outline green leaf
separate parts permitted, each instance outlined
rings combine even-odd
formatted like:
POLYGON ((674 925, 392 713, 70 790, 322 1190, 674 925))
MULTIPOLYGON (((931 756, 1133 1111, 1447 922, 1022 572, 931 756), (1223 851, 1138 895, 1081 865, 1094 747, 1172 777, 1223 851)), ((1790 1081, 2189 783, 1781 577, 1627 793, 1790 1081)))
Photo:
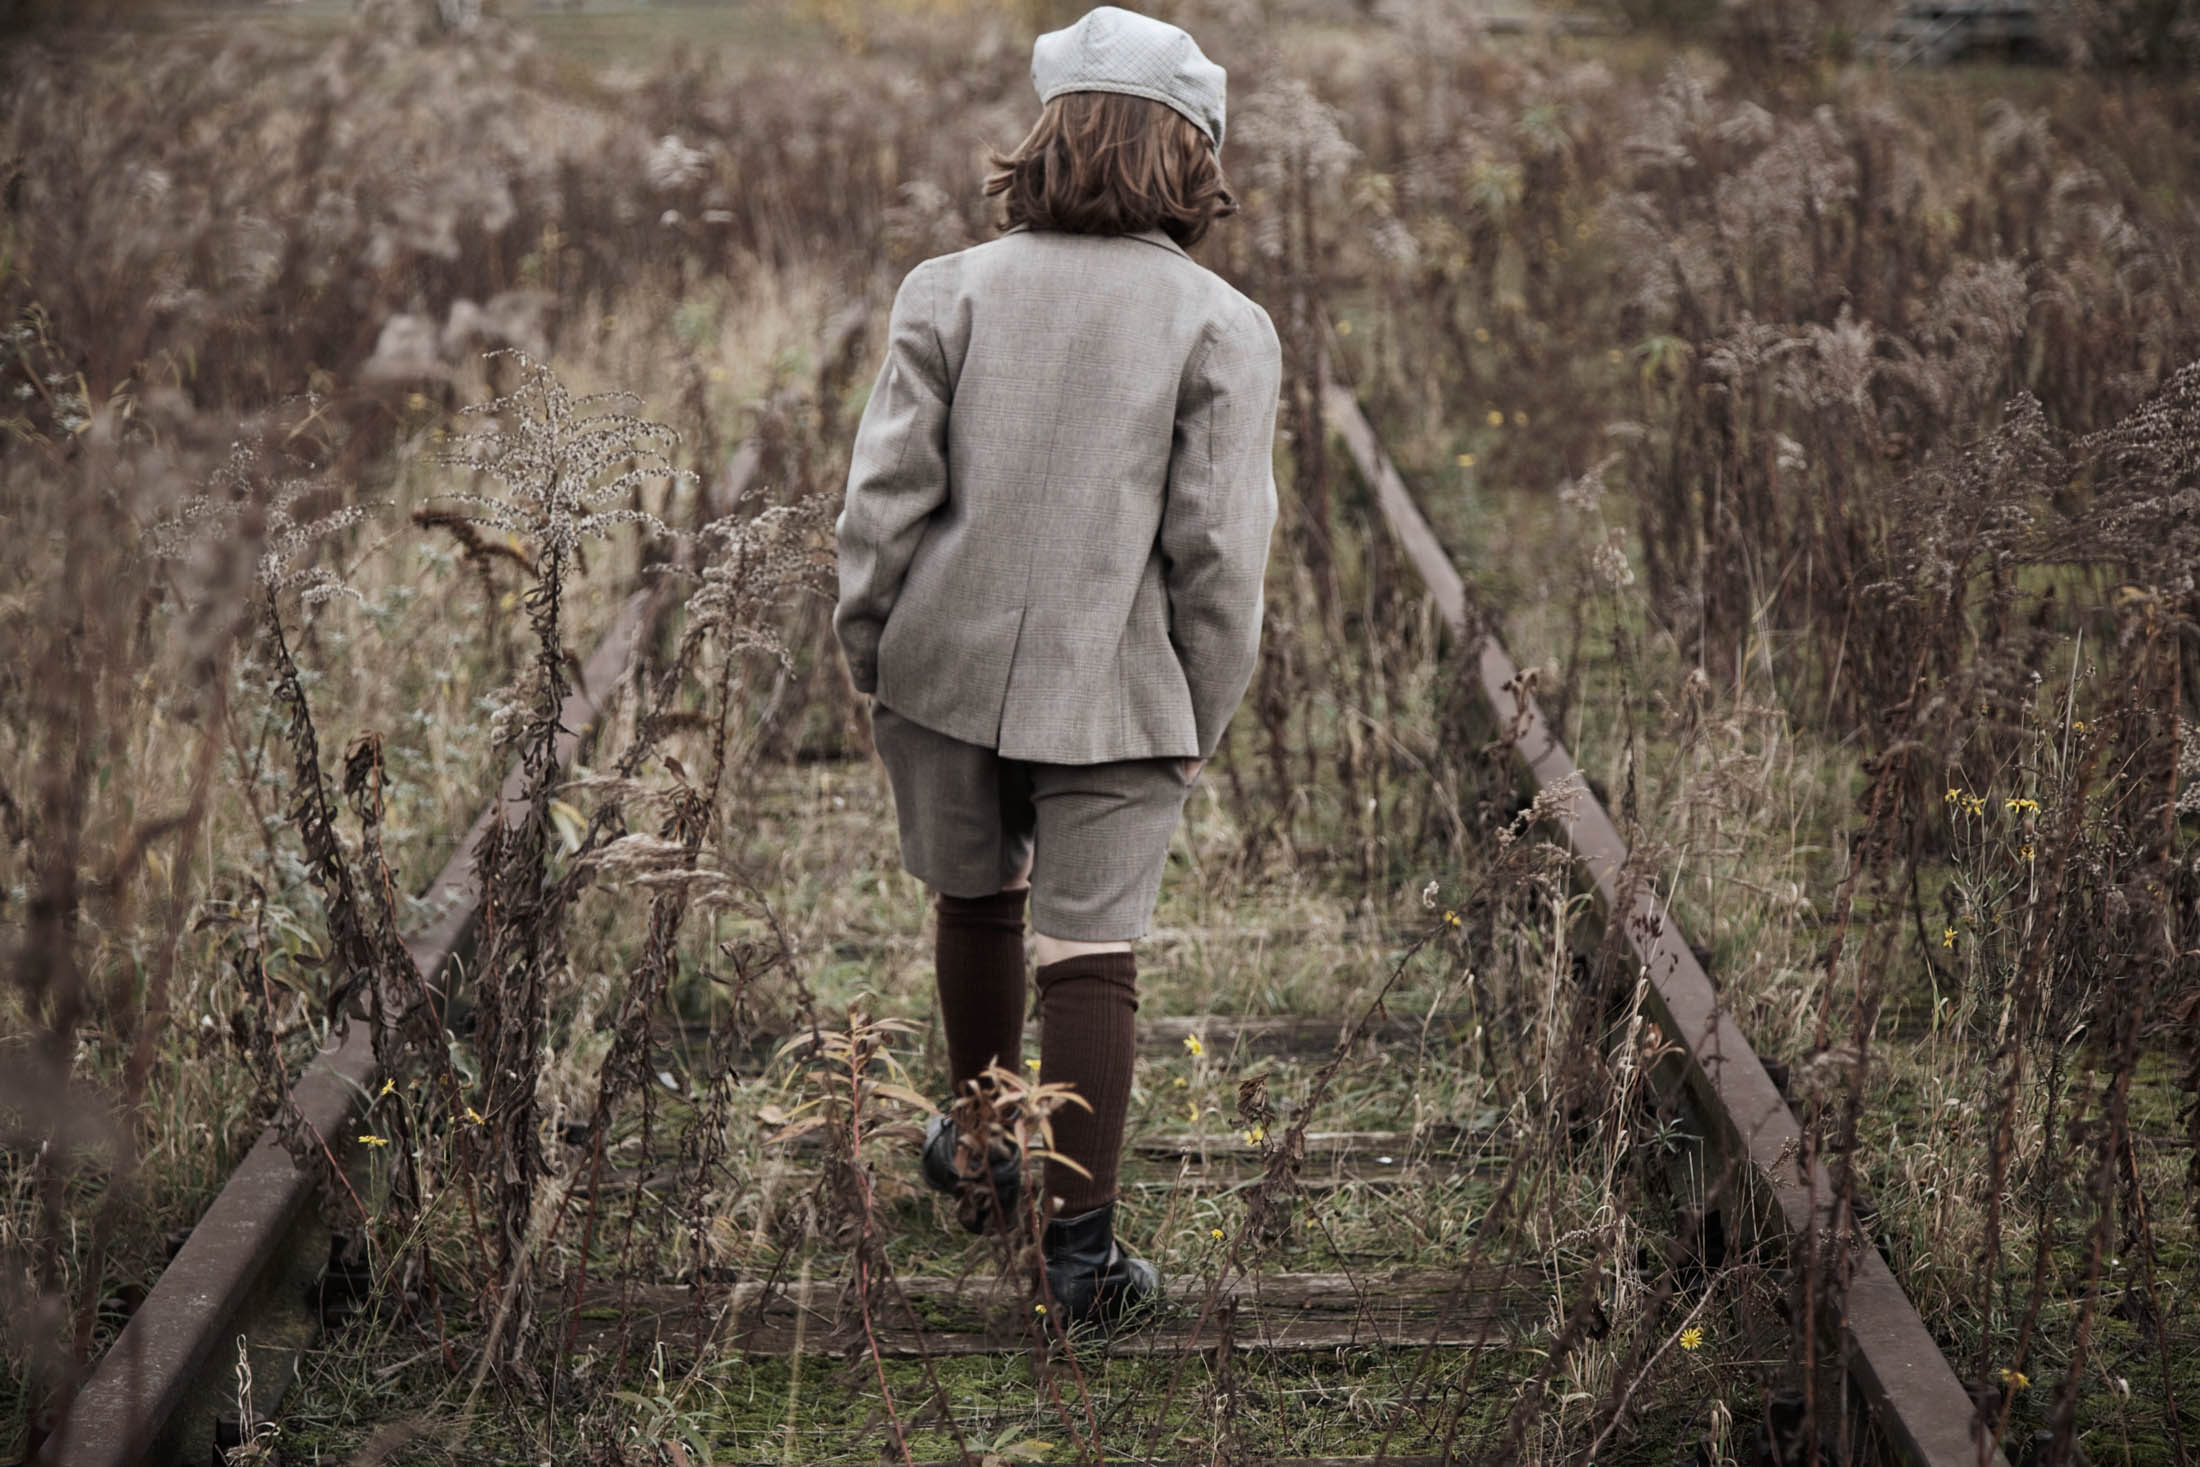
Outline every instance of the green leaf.
POLYGON ((587 827, 587 820, 575 807, 561 800, 552 799, 548 806, 548 812, 554 829, 567 855, 577 854, 587 827))

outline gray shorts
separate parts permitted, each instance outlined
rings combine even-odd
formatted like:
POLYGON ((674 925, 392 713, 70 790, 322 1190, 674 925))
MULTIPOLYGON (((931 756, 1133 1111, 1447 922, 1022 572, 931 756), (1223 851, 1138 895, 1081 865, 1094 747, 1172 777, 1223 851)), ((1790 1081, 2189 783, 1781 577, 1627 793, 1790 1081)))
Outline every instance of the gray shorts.
POLYGON ((1164 757, 1082 765, 1051 764, 1014 759, 922 726, 874 702, 872 717, 873 741, 888 771, 894 795, 903 867, 934 890, 958 897, 985 896, 1004 889, 1031 859, 1031 921, 1035 932, 1060 939, 1101 942, 1141 938, 1150 925, 1171 840, 1191 786, 1181 759, 1164 757))

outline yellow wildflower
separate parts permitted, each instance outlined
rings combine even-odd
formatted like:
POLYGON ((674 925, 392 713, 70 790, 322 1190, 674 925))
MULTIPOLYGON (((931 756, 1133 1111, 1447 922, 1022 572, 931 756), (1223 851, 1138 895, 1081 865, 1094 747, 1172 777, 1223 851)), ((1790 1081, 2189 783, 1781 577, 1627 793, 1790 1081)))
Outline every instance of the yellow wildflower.
POLYGON ((1524 428, 1528 426, 1529 418, 1524 411, 1516 410, 1512 416, 1514 426, 1524 428))
POLYGON ((1460 925, 1460 919, 1455 911, 1447 909, 1443 914, 1443 921, 1446 926, 1457 929, 1460 925))
POLYGON ((1488 425, 1493 428, 1503 427, 1504 422, 1504 414, 1496 408, 1490 408, 1487 414, 1488 425))
POLYGON ((2005 801, 2005 808, 2012 811, 2021 813, 2026 812, 2035 813, 2040 809, 2037 800, 2027 798, 2012 798, 2005 801))
POLYGON ((1220 1227, 1210 1229, 1210 1234, 1213 1240, 1221 1241, 1225 1236, 1224 1232, 1220 1227))
POLYGON ((359 1143, 378 1148, 385 1147, 390 1144, 388 1138, 371 1134, 362 1134, 357 1137, 359 1143))
POLYGON ((386 1078, 383 1085, 377 1095, 377 1099, 386 1097, 394 1092, 395 1083, 393 1078, 386 1078))
POLYGON ((1338 321, 1336 325, 1337 334, 1341 336, 1349 336, 1352 332, 1352 322, 1347 319, 1338 321))
POLYGON ((1471 452, 1464 452, 1457 455, 1456 460, 1457 466, 1464 468, 1473 468, 1476 463, 1476 455, 1471 452))
POLYGON ((1029 1058, 1024 1061, 1025 1067, 1036 1075, 1040 1069, 1041 1061, 1037 1058, 1029 1058))
POLYGON ((1681 1332, 1678 1343, 1684 1351, 1694 1351, 1700 1348, 1703 1342, 1703 1333, 1700 1328, 1690 1327, 1681 1332))
POLYGON ((1244 1140, 1247 1145, 1258 1145, 1265 1137, 1265 1127, 1257 1126, 1243 1133, 1244 1140))
POLYGON ((1188 1102, 1187 1111, 1188 1123, 1197 1124, 1199 1111, 1197 1101, 1188 1102))
POLYGON ((2005 1367, 2000 1370, 2000 1378, 2006 1384, 2019 1391, 2026 1389, 2029 1385, 2029 1379, 2023 1372, 2005 1367))
POLYGON ((1204 1043, 1197 1034, 1186 1034, 1183 1041, 1185 1047, 1194 1058, 1204 1055, 1204 1043))
POLYGON ((2028 862, 2034 861, 2036 855, 2035 848, 2030 842, 2020 846, 2020 857, 2028 862))
POLYGON ((1965 812, 1975 816, 1982 814, 1985 808, 1985 801, 1983 797, 1975 796, 1967 796, 1965 802, 1965 812))
POLYGON ((1949 787, 1944 797, 1944 803, 1953 805, 1964 797, 1964 792, 1956 787, 1949 787))
POLYGON ((1951 949, 1955 946, 1956 929, 1950 927, 1944 929, 1943 942, 1943 948, 1951 949))
POLYGON ((1044 1303, 1035 1304, 1035 1314, 1044 1315, 1048 1312, 1047 1307, 1044 1303))
POLYGON ((465 1110, 466 1117, 469 1122, 476 1125, 485 1125, 485 1119, 475 1108, 469 1105, 465 1110))

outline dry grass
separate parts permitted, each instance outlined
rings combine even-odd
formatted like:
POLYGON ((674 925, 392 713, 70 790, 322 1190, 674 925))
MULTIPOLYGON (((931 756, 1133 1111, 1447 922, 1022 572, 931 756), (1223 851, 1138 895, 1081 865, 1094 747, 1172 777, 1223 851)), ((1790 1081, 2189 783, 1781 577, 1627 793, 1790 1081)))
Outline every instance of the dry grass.
MULTIPOLYGON (((692 554, 706 575, 569 786, 537 781, 532 846, 497 855, 503 917, 463 1003, 400 1036, 360 1177, 386 1308, 318 1351, 284 1428, 299 1451, 348 1452, 394 1416, 397 1455, 794 1456, 969 1452, 1424 1450, 1454 1441, 1496 1458, 1748 1453, 1754 1416, 1800 1369, 1772 1302, 1805 1282, 1752 1250, 1707 1259, 1689 1212, 1692 1145, 1657 1103, 1628 973, 1484 745, 1459 665, 1318 418, 1317 362, 1347 372, 1763 1054, 1785 1061, 1812 1143, 1877 1210, 1873 1229, 1952 1359, 2026 1431, 2132 1460, 2185 1460, 2171 1399, 2193 1396, 2195 969, 2196 430, 2192 102, 2169 84, 2068 73, 1896 79, 1794 53, 1809 36, 1761 26, 1715 56, 1656 43, 1491 42, 1447 8, 1404 3, 1367 16, 1186 10, 1195 32, 1234 35, 1232 172, 1248 210, 1208 258, 1269 305, 1288 353, 1284 489, 1261 673, 1182 830, 1146 971, 1148 1013, 1461 1014, 1468 1040, 1292 1060, 1189 1052, 1143 1065, 1134 1128, 1245 1144, 1251 1185, 1137 1190, 1131 1229, 1173 1275, 1504 1263, 1541 1269, 1552 1306, 1480 1354, 886 1363, 607 1353, 597 1304, 650 1281, 868 1277, 856 1318, 882 1318, 898 1276, 998 1267, 911 1190, 899 1131, 912 1108, 845 1061, 931 1009, 922 891, 897 869, 887 805, 813 595, 871 343, 821 348, 911 261, 980 238, 980 150, 1022 132, 1029 13, 846 4, 758 15, 780 57, 549 49, 502 30, 419 43, 378 22, 178 34, 158 52, 63 37, 11 51, 0 113, 4 440, 0 445, 0 914, 8 1379, 0 1452, 57 1400, 223 1173, 500 765, 496 717, 520 728, 645 562, 692 554), (512 345, 681 436, 668 464, 708 479, 744 436, 764 453, 763 493, 715 537, 625 536, 585 548, 450 462, 463 407, 520 387, 512 345), (1352 1184, 1293 1200, 1278 1163, 1305 1127, 1401 1130, 1403 1187, 1352 1184), (830 1165, 763 1143, 779 1116, 833 1095, 830 1165), (501 1033, 534 1076, 501 1093, 474 1069, 501 1033), (148 538, 208 486, 196 536, 148 538), (464 1405, 480 1361, 504 1387, 464 1405)), ((692 532, 699 495, 647 472, 603 504, 692 532)), ((939 1069, 927 1038, 893 1045, 921 1093, 939 1069)))

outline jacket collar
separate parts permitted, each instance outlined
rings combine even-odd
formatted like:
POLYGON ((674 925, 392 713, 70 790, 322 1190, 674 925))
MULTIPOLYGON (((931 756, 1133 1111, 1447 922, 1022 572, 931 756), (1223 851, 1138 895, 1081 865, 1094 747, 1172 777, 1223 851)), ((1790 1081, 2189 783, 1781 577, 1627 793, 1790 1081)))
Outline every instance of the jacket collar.
MULTIPOLYGON (((1156 228, 1132 233, 1121 237, 1135 239, 1161 248, 1189 259, 1189 253, 1163 230, 1156 228)), ((1029 224, 1017 224, 1004 231, 1004 235, 1030 232, 1029 224)))
POLYGON ((1188 252, 1164 231, 1158 228, 1139 232, 1130 237, 1152 244, 1189 259, 1188 252))

